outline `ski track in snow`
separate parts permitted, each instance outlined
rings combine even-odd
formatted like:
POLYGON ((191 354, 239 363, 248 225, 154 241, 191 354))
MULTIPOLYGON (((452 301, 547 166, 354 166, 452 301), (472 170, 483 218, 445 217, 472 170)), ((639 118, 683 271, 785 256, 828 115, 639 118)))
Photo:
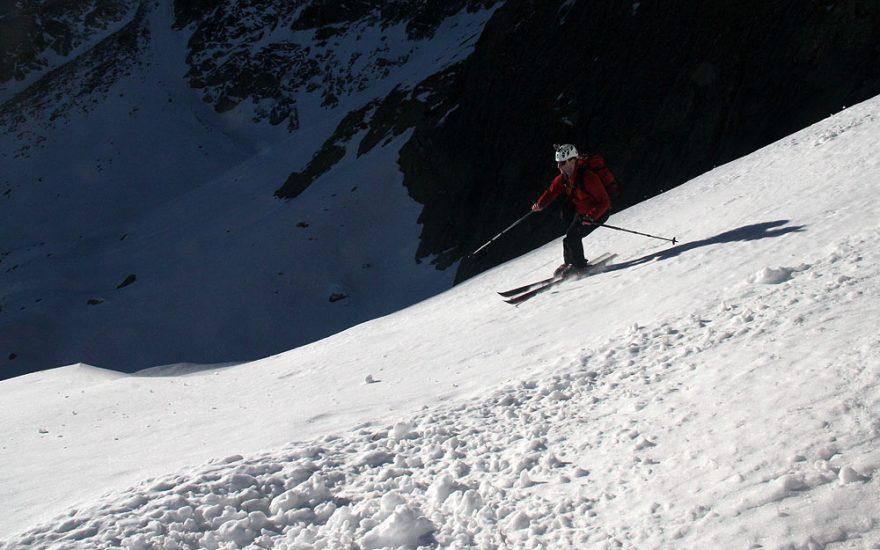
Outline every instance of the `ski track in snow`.
POLYGON ((876 322, 877 304, 868 266, 877 265, 880 227, 834 242, 791 267, 771 266, 722 291, 723 299, 709 309, 683 313, 656 326, 632 326, 624 336, 591 345, 551 365, 535 365, 535 374, 467 402, 429 408, 384 427, 368 426, 252 456, 233 456, 142 483, 79 508, 0 544, 0 548, 263 548, 387 548, 424 546, 450 548, 713 548, 738 540, 743 548, 880 548, 880 508, 876 507, 880 485, 880 393, 876 384, 880 338, 853 342, 836 321, 842 315, 863 316, 864 323, 876 322), (820 356, 801 357, 799 339, 812 340, 820 356), (848 349, 847 353, 822 355, 827 349, 848 349))

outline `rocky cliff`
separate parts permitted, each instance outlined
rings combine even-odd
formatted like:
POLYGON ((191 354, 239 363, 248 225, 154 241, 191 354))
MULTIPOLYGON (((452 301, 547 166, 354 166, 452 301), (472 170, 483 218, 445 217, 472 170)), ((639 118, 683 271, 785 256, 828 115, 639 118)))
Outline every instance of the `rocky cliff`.
MULTIPOLYGON (((399 159, 410 195, 424 205, 418 260, 429 259, 443 270, 457 265, 459 281, 558 236, 562 225, 553 212, 536 217, 474 259, 466 255, 523 213, 554 174, 550 143, 573 142, 583 150, 602 151, 625 185, 618 210, 674 186, 710 168, 747 153, 842 108, 880 92, 880 5, 869 0, 749 1, 732 5, 721 0, 617 3, 611 2, 510 0, 494 13, 468 60, 437 64, 437 73, 423 81, 406 81, 407 65, 419 65, 415 44, 428 39, 455 12, 485 10, 499 4, 492 0, 423 1, 397 0, 376 6, 368 2, 312 2, 178 0, 173 4, 175 29, 189 33, 186 80, 218 112, 241 110, 254 124, 267 123, 295 132, 303 126, 300 102, 317 103, 325 110, 340 108, 350 112, 305 169, 293 171, 275 195, 293 199, 338 161, 353 139, 360 155, 387 136, 415 130, 399 159), (378 40, 364 38, 394 28, 405 30, 378 40)), ((144 11, 144 2, 95 0, 89 3, 37 2, 16 4, 2 21, 6 51, 0 66, 0 77, 8 88, 52 68, 52 62, 115 32, 144 11)), ((23 97, 6 103, 6 116, 24 108, 23 97)), ((59 110, 58 106, 39 103, 37 107, 59 110)))
MULTIPOLYGON (((721 0, 650 2, 550 2, 511 0, 496 12, 449 92, 456 107, 441 124, 429 119, 417 126, 412 139, 402 152, 401 162, 411 194, 424 204, 420 257, 433 256, 440 267, 450 266, 523 214, 555 173, 551 143, 571 142, 586 150, 603 152, 625 185, 619 208, 630 205, 758 148, 856 102, 880 93, 880 4, 869 0, 751 1, 732 3, 721 0)), ((562 228, 552 213, 536 216, 474 259, 463 258, 457 277, 459 281, 560 235, 562 228)))

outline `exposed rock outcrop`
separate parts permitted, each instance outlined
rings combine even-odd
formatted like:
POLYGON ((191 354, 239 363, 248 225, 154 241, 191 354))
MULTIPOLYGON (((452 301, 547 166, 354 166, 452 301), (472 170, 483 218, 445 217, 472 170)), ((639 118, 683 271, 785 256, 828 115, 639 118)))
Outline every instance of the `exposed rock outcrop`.
MULTIPOLYGON (((440 268, 450 266, 525 212, 555 172, 550 147, 553 142, 573 142, 583 149, 601 151, 625 184, 621 206, 632 204, 769 143, 852 104, 880 93, 880 4, 866 0, 829 1, 741 2, 675 0, 659 3, 573 2, 553 3, 524 0, 511 0, 496 12, 450 91, 457 107, 442 123, 426 118, 402 152, 401 163, 411 195, 424 204, 420 258, 432 258, 440 268)), ((552 213, 534 218, 472 260, 463 259, 456 279, 461 280, 546 242, 563 231, 552 213)))

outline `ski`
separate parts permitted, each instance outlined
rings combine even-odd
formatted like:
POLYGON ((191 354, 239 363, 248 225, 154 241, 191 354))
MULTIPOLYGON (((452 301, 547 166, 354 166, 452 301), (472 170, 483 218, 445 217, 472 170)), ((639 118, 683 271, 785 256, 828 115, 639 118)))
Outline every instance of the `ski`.
MULTIPOLYGON (((554 276, 538 281, 531 283, 512 289, 498 292, 499 295, 507 298, 521 294, 564 278, 564 275, 554 275, 554 276)), ((588 267, 594 265, 607 261, 612 255, 609 253, 603 253, 592 262, 588 263, 588 267)))
POLYGON ((559 279, 557 280, 553 280, 543 285, 523 293, 504 300, 507 304, 517 305, 530 299, 537 295, 555 287, 555 286, 560 283, 565 279, 559 279))
POLYGON ((515 296, 545 285, 556 280, 561 280, 563 276, 555 276, 531 283, 512 289, 504 291, 499 291, 498 294, 507 298, 515 296))
POLYGON ((530 289, 518 295, 505 299, 506 303, 517 305, 535 296, 553 288, 559 283, 568 279, 578 279, 586 277, 602 272, 609 261, 616 257, 616 254, 607 253, 602 255, 588 265, 585 270, 572 276, 555 277, 547 280, 544 284, 533 283, 532 285, 527 285, 530 289))

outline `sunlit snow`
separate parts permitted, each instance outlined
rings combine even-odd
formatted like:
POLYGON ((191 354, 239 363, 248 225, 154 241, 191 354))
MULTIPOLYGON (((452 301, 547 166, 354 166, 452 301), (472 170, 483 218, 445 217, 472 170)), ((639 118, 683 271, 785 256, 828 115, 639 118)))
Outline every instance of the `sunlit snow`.
POLYGON ((611 224, 678 238, 677 246, 602 228, 584 241, 588 257, 610 250, 619 254, 607 272, 569 283, 513 308, 494 293, 545 276, 559 263, 559 240, 426 301, 301 348, 250 363, 202 368, 182 365, 127 376, 78 364, 0 382, 0 457, 1 547, 259 548, 880 548, 880 341, 878 321, 880 98, 874 98, 611 218, 611 224))

